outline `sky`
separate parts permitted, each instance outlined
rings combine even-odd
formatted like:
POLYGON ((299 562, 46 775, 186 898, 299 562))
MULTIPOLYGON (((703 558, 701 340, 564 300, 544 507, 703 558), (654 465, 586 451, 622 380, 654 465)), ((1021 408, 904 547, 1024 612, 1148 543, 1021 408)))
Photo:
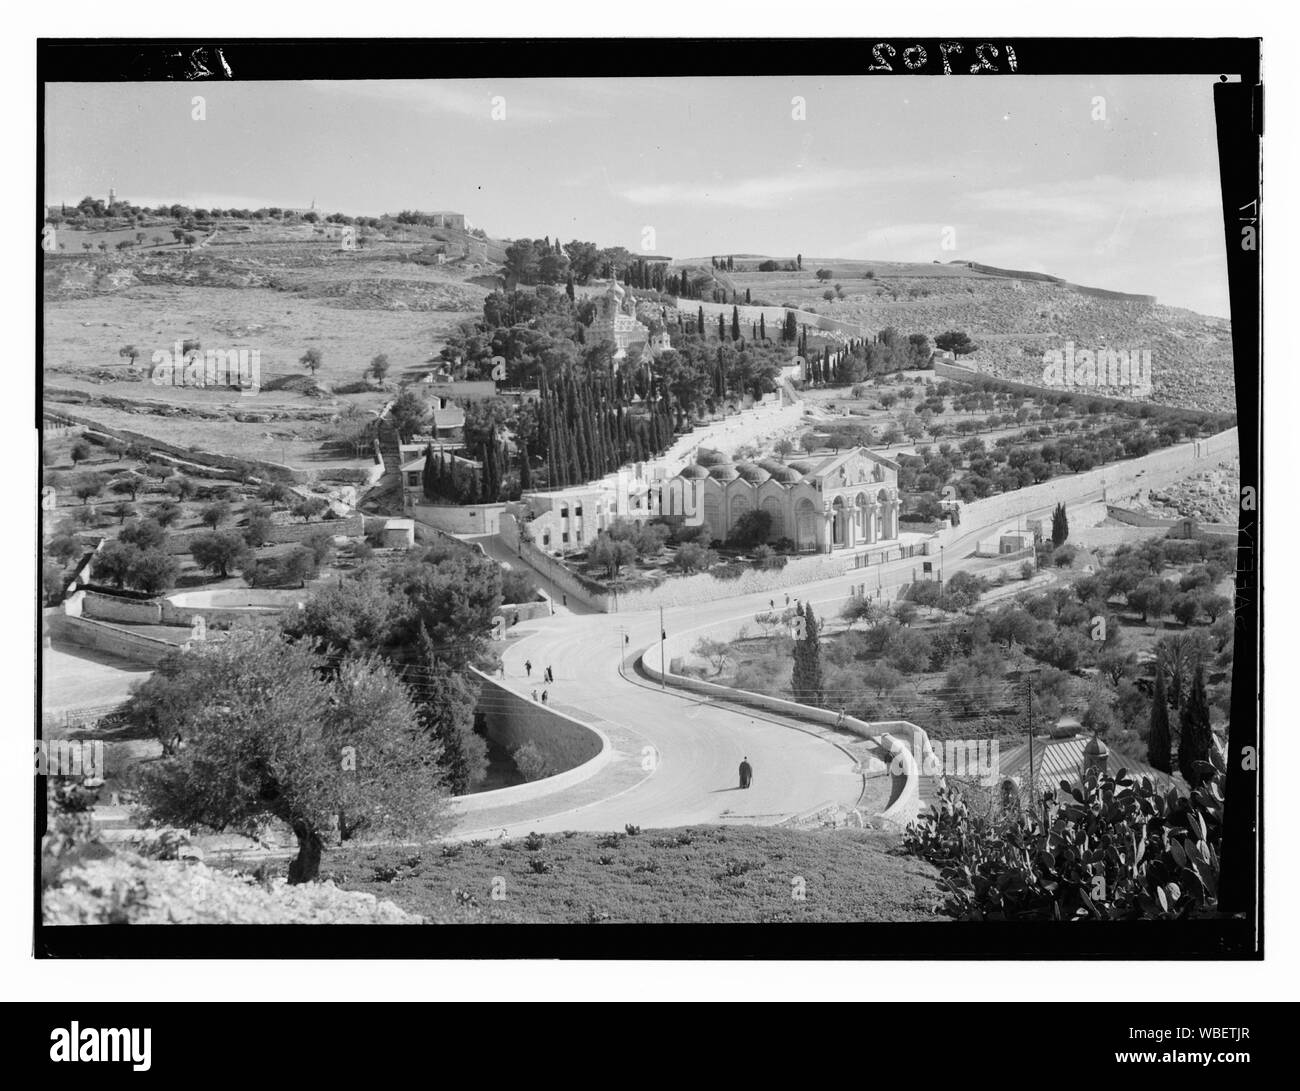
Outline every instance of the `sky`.
POLYGON ((963 260, 1044 272, 1092 286, 1156 295, 1161 302, 1223 317, 1229 310, 1210 76, 1024 77, 723 77, 676 78, 46 85, 46 204, 115 193, 138 206, 180 202, 195 207, 309 207, 366 216, 409 209, 458 211, 494 237, 578 238, 639 252, 653 228, 652 252, 676 257, 741 254, 910 261, 963 260), (200 121, 194 95, 205 97, 200 121))

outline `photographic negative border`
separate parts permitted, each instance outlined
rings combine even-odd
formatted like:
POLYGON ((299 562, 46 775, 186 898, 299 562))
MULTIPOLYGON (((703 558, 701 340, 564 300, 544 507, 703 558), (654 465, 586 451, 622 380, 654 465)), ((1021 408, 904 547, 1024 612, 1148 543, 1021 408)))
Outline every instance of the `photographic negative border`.
MULTIPOLYGON (((43 195, 46 82, 344 80, 482 77, 484 50, 491 50, 494 70, 522 77, 734 76, 803 74, 815 54, 819 76, 976 79, 1067 74, 1202 74, 1213 83, 1236 383, 1242 490, 1253 490, 1254 503, 1240 511, 1235 613, 1236 625, 1220 919, 1161 925, 1142 922, 1099 925, 852 923, 790 927, 721 924, 592 928, 575 925, 408 928, 339 926, 49 927, 40 922, 39 842, 45 819, 44 802, 35 806, 36 952, 39 957, 604 958, 1019 958, 1258 959, 1263 956, 1262 463, 1261 283, 1263 238, 1260 147, 1264 124, 1258 39, 1024 38, 996 37, 853 39, 637 39, 633 50, 626 39, 213 39, 41 39, 37 47, 37 193, 43 195), (904 48, 922 45, 928 60, 914 70, 901 63, 904 48), (1258 242, 1250 251, 1241 246, 1243 226, 1253 227, 1258 242)), ((40 429, 43 388, 42 270, 39 243, 35 265, 38 390, 34 417, 40 429)), ((41 666, 37 656, 36 731, 40 731, 41 666)), ((44 778, 37 778, 38 800, 44 799, 44 778)))

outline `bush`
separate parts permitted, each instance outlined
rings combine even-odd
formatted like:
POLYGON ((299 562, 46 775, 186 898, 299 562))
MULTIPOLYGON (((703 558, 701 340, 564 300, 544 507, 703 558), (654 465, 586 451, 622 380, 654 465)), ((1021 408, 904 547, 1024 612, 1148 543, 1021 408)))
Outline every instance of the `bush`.
POLYGON ((682 573, 689 574, 707 570, 717 559, 717 555, 711 550, 695 542, 689 542, 679 547, 672 563, 682 573))
POLYGON ((1057 568, 1071 567, 1077 555, 1077 551, 1074 547, 1067 544, 1061 546, 1055 550, 1052 556, 1053 562, 1057 568))
POLYGON ((714 578, 726 581, 737 580, 750 570, 748 565, 740 562, 728 562, 710 569, 710 573, 714 578))
MULTIPOLYGON (((527 741, 512 752, 512 758, 518 770, 527 782, 531 782, 543 779, 553 774, 549 763, 535 744, 527 741)), ((529 839, 540 835, 532 834, 529 839)))
POLYGON ((1136 782, 1123 771, 1113 778, 1105 773, 1077 788, 1064 782, 1022 810, 1014 783, 998 790, 999 802, 941 788, 938 803, 908 829, 903 848, 939 866, 949 914, 968 921, 1190 919, 1216 913, 1225 777, 1223 752, 1212 746, 1212 763, 1198 763, 1209 779, 1188 795, 1159 790, 1148 777, 1136 782), (1145 853, 1134 861, 1133 845, 1145 845, 1145 853))
POLYGON ((533 581, 524 571, 513 569, 503 569, 501 574, 502 598, 503 603, 519 604, 533 602, 538 598, 538 591, 533 581))

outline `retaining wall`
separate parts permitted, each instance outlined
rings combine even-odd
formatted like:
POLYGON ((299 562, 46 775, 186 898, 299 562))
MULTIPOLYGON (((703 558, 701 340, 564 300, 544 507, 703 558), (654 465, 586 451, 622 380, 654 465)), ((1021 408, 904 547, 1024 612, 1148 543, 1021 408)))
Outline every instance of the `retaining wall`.
POLYGON ((1059 501, 1069 505, 1104 501, 1103 493, 1118 492, 1139 484, 1147 488, 1157 481, 1171 479, 1185 472, 1201 460, 1236 453, 1238 448, 1237 428, 1233 428, 1210 437, 1165 448, 1139 458, 1111 463, 1082 473, 1063 475, 1039 484, 965 504, 961 508, 961 525, 936 532, 944 546, 964 535, 964 526, 1010 523, 1022 517, 1047 516, 1059 501))
POLYGON ((152 436, 126 429, 111 427, 92 419, 69 413, 60 408, 52 414, 59 423, 68 422, 84 427, 89 431, 127 443, 140 443, 155 452, 170 456, 186 464, 207 469, 210 475, 237 480, 249 475, 265 479, 290 483, 311 481, 317 476, 314 472, 298 470, 288 466, 257 460, 236 458, 205 451, 193 451, 160 440, 152 436))
POLYGON ((482 683, 480 706, 488 720, 487 735, 510 750, 530 741, 561 771, 543 779, 506 788, 452 798, 452 812, 462 815, 537 799, 565 789, 594 775, 610 760, 613 751, 608 737, 598 729, 563 713, 520 696, 487 675, 475 670, 482 683))
POLYGON ((253 616, 267 616, 281 614, 296 608, 310 596, 311 589, 289 590, 234 588, 209 591, 183 592, 169 596, 161 602, 161 615, 163 624, 191 625, 195 616, 202 616, 208 622, 233 622, 253 616))
POLYGON ((73 613, 56 613, 49 614, 48 625, 50 639, 96 650, 154 668, 166 656, 178 650, 178 646, 158 638, 136 633, 102 621, 95 620, 73 613))
POLYGON ((162 604, 155 600, 137 600, 112 596, 88 590, 83 592, 80 604, 80 616, 111 622, 115 621, 142 624, 162 624, 162 604))

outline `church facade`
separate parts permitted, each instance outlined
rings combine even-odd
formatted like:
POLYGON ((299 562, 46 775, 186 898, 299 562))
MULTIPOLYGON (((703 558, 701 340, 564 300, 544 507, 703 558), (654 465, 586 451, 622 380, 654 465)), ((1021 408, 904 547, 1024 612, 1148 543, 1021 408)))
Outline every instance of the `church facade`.
POLYGON ((767 512, 771 518, 768 542, 791 539, 801 551, 827 553, 887 543, 899 539, 898 463, 860 446, 841 453, 783 463, 773 459, 756 462, 734 462, 714 457, 689 465, 666 483, 660 504, 663 514, 684 516, 687 525, 708 525, 712 539, 728 541, 740 519, 751 510, 767 512))

